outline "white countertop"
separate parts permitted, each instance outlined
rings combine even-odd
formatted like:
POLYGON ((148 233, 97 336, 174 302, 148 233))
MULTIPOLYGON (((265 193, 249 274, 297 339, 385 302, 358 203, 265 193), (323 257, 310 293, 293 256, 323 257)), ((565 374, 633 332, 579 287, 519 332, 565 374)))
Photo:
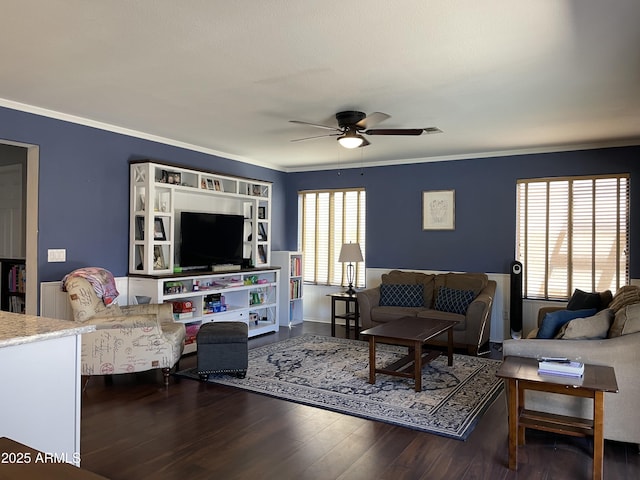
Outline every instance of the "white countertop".
POLYGON ((95 325, 78 323, 73 321, 62 320, 31 315, 27 315, 0 311, 0 348, 74 335, 90 332, 95 330, 95 325))

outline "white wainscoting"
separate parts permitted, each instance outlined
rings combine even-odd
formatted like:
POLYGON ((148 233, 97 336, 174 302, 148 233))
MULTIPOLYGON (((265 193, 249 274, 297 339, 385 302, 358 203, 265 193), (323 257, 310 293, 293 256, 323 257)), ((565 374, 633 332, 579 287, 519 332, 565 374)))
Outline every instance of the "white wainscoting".
MULTIPOLYGON (((496 281, 497 285, 492 311, 490 337, 491 342, 501 343, 506 339, 511 338, 511 334, 509 318, 510 314, 510 274, 495 274, 488 274, 489 279, 496 281)), ((331 303, 328 294, 344 290, 344 288, 312 285, 305 285, 304 292, 304 320, 329 323, 330 321, 331 303)), ((555 306, 564 305, 563 302, 524 299, 523 304, 523 337, 537 327, 537 317, 539 309, 546 306, 555 306)), ((373 288, 381 283, 381 275, 392 269, 367 268, 366 273, 367 288, 373 288)), ((425 270, 413 270, 425 273, 447 273, 437 271, 425 270)), ((632 279, 629 284, 640 285, 640 280, 632 279)), ((338 323, 345 324, 343 320, 338 319, 338 323)))
MULTIPOLYGON (((62 291, 62 281, 55 281, 53 282, 41 282, 40 287, 40 316, 66 320, 73 320, 73 315, 68 300, 67 293, 62 291)), ((127 305, 128 293, 128 277, 119 277, 115 279, 117 289, 120 294, 115 301, 120 305, 127 305)))
MULTIPOLYGON (((510 330, 508 318, 510 309, 509 298, 510 278, 509 274, 488 274, 489 278, 498 282, 492 310, 490 341, 500 343, 506 338, 510 338, 510 330)), ((346 290, 346 288, 311 285, 305 285, 304 292, 304 320, 330 323, 331 303, 328 294, 346 290)), ((367 288, 377 287, 381 281, 381 275, 392 269, 366 268, 366 280, 367 288)), ((421 270, 412 270, 427 273, 447 273, 444 272, 421 270)))

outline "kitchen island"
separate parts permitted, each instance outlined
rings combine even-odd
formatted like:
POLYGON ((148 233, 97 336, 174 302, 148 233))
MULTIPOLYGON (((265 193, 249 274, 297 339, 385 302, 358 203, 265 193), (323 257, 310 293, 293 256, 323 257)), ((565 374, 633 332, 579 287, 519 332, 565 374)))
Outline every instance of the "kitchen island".
POLYGON ((1 311, 0 319, 0 437, 6 437, 48 454, 53 458, 80 466, 80 415, 81 411, 80 334, 95 331, 95 326, 69 321, 1 311))

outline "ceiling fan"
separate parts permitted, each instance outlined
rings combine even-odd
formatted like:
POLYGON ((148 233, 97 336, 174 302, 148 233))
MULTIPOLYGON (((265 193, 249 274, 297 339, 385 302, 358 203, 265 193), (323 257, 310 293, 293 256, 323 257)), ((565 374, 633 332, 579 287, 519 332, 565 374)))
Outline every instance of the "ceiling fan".
POLYGON ((312 123, 290 119, 290 123, 310 126, 334 131, 334 133, 297 139, 291 141, 294 142, 325 137, 336 136, 339 143, 344 147, 349 149, 367 146, 371 143, 362 135, 393 135, 416 136, 423 134, 443 133, 436 127, 401 129, 371 129, 371 127, 391 117, 390 115, 379 112, 375 112, 367 116, 365 113, 357 111, 345 111, 338 112, 335 116, 338 123, 338 127, 312 123))

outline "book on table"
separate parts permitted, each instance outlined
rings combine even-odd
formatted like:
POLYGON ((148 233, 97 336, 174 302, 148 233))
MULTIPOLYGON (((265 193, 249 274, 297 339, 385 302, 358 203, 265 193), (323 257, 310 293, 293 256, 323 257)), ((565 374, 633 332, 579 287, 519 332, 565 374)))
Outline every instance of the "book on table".
POLYGON ((539 361, 539 365, 538 372, 544 374, 550 374, 570 376, 581 377, 584 373, 584 363, 563 358, 544 358, 539 361))

